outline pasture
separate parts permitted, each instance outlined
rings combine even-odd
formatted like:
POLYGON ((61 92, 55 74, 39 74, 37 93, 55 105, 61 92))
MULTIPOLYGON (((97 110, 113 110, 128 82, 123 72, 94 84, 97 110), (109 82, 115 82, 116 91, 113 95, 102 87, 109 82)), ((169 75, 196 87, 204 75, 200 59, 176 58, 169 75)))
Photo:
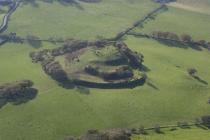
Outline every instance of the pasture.
MULTIPOLYGON (((28 79, 32 80, 39 91, 38 95, 35 99, 23 104, 17 105, 10 103, 0 107, 0 140, 63 140, 66 136, 71 135, 78 136, 90 129, 105 129, 123 127, 130 128, 143 126, 148 127, 158 124, 160 125, 175 124, 179 121, 193 121, 203 115, 210 114, 210 106, 208 102, 210 95, 210 52, 206 49, 199 51, 189 48, 181 48, 163 44, 153 40, 134 37, 128 35, 124 39, 129 48, 144 55, 144 63, 148 79, 145 85, 130 89, 91 89, 83 87, 77 87, 70 89, 66 89, 58 86, 56 82, 46 75, 39 64, 32 63, 28 53, 49 48, 56 48, 62 44, 54 44, 43 42, 41 48, 34 48, 28 44, 24 44, 6 43, 0 47, 0 84, 2 83, 24 79, 28 79), (194 68, 198 69, 198 74, 207 84, 202 83, 188 75, 187 69, 194 68)), ((38 5, 23 5, 12 15, 6 33, 14 32, 23 37, 31 34, 43 38, 55 37, 60 38, 92 39, 108 37, 112 37, 119 32, 131 26, 136 21, 155 8, 159 5, 147 0, 105 0, 100 3, 82 3, 78 6, 64 6, 56 2, 52 3, 46 3, 38 0, 38 5)), ((210 41, 210 23, 210 16, 206 14, 170 7, 168 11, 161 13, 153 20, 149 21, 143 27, 139 27, 134 31, 149 33, 154 30, 169 31, 175 32, 179 34, 186 33, 191 35, 196 39, 205 39, 210 41)), ((190 130, 180 130, 173 132, 167 132, 164 136, 165 140, 170 140, 169 136, 176 139, 189 136, 196 134, 204 137, 210 137, 206 131, 196 129, 190 130)), ((161 139, 160 135, 154 134, 139 138, 155 140, 161 139)), ((93 57, 87 53, 83 57, 89 61, 93 57)), ((74 63, 73 68, 79 65, 74 63)), ((139 140, 138 136, 133 140, 139 140)))

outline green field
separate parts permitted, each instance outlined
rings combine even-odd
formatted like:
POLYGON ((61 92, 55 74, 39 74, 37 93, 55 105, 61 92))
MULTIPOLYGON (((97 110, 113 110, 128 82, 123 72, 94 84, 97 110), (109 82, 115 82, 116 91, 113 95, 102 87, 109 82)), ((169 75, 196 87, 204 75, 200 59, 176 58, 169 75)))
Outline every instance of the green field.
POLYGON ((0 14, 0 23, 2 23, 4 15, 5 14, 0 14))
POLYGON ((171 4, 168 4, 175 7, 180 8, 191 11, 199 12, 201 13, 210 14, 210 0, 201 0, 203 1, 195 0, 176 0, 178 1, 171 4))
POLYGON ((1 5, 0 12, 0 26, 3 20, 4 15, 7 13, 8 9, 8 7, 2 6, 1 5))
POLYGON ((55 1, 53 4, 37 1, 38 6, 33 6, 29 4, 21 6, 17 11, 13 14, 11 22, 9 22, 9 27, 7 32, 15 32, 19 35, 24 36, 31 34, 44 38, 54 37, 61 38, 59 37, 65 38, 88 39, 94 39, 99 36, 102 37, 113 37, 119 32, 130 26, 137 20, 143 17, 143 16, 154 8, 158 6, 150 1, 146 0, 133 0, 129 1, 125 0, 104 0, 100 3, 91 4, 87 3, 79 3, 79 7, 77 6, 64 6, 55 1))
POLYGON ((209 130, 205 130, 198 128, 191 128, 189 129, 180 129, 173 131, 171 131, 167 129, 163 130, 164 134, 158 134, 153 132, 149 132, 149 134, 147 135, 134 136, 132 140, 199 140, 197 139, 202 140, 207 140, 210 135, 210 131, 209 130))
MULTIPOLYGON (((20 105, 14 105, 9 103, 0 108, 0 140, 61 140, 68 135, 72 135, 77 136, 85 132, 89 129, 103 129, 123 127, 138 127, 142 125, 149 127, 157 124, 162 125, 175 124, 179 121, 193 121, 200 116, 210 114, 210 105, 207 103, 210 96, 210 52, 205 49, 199 51, 189 48, 186 49, 164 45, 152 40, 127 36, 125 42, 134 51, 140 52, 144 55, 145 65, 148 69, 148 82, 143 86, 137 87, 133 89, 83 89, 78 88, 70 89, 65 89, 57 85, 57 83, 44 73, 40 65, 31 62, 29 55, 30 52, 39 50, 27 44, 21 44, 7 43, 0 47, 0 84, 17 80, 27 79, 32 80, 39 91, 38 95, 35 99, 20 105), (190 77, 187 72, 187 68, 197 68, 199 76, 209 84, 204 84, 190 77), (87 90, 91 94, 86 94, 87 90)), ((159 6, 147 0, 105 0, 100 3, 93 4, 81 3, 83 9, 72 6, 63 6, 58 3, 50 4, 38 1, 39 7, 28 5, 22 6, 12 15, 7 32, 15 32, 19 35, 24 36, 31 34, 44 38, 52 36, 56 37, 84 39, 94 39, 98 36, 111 37, 120 31, 130 26, 137 20, 145 15, 144 14, 159 6)), ((155 20, 150 21, 141 28, 136 29, 137 32, 149 32, 156 30, 172 31, 179 34, 184 33, 188 33, 197 39, 203 39, 210 40, 210 15, 174 8, 169 8, 169 10, 158 15, 155 20)), ((198 129, 180 130, 173 132, 167 132, 164 136, 165 140, 178 139, 184 137, 196 135, 197 136, 202 135, 201 140, 209 137, 209 132, 198 129)), ((162 135, 153 134, 140 139, 159 140, 162 135)), ((48 43, 43 43, 40 49, 59 47, 60 44, 55 45, 48 43)))
POLYGON ((210 27, 210 15, 204 14, 197 12, 185 10, 178 8, 169 7, 169 9, 168 11, 161 14, 157 15, 155 20, 151 20, 144 24, 144 28, 140 27, 135 29, 136 32, 152 33, 150 32, 154 31, 165 31, 174 32, 178 34, 190 34, 193 38, 198 40, 200 39, 204 39, 210 41, 210 31, 208 30, 210 27))

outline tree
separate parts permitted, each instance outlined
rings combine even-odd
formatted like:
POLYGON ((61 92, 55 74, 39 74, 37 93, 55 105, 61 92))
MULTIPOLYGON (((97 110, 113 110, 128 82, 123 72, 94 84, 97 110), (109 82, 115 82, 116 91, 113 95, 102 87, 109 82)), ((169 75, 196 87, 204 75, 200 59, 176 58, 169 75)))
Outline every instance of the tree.
POLYGON ((178 35, 174 33, 170 32, 168 35, 168 39, 174 40, 178 40, 176 41, 180 40, 178 35))
POLYGON ((157 124, 154 128, 154 131, 157 133, 162 133, 161 130, 160 126, 158 125, 157 124))
POLYGON ((206 41, 204 40, 199 40, 197 43, 202 46, 206 46, 206 41))
POLYGON ((145 126, 141 126, 139 129, 139 134, 141 134, 146 135, 147 133, 144 127, 145 126))
POLYGON ((202 116, 201 118, 202 124, 208 127, 210 127, 210 115, 205 115, 207 116, 202 116))
POLYGON ((207 42, 206 45, 207 45, 207 49, 210 50, 210 42, 207 42))
POLYGON ((192 76, 194 76, 197 72, 198 71, 194 68, 189 68, 188 70, 188 74, 192 76))
POLYGON ((192 42, 192 37, 190 35, 184 34, 182 35, 181 36, 181 41, 188 43, 192 42))

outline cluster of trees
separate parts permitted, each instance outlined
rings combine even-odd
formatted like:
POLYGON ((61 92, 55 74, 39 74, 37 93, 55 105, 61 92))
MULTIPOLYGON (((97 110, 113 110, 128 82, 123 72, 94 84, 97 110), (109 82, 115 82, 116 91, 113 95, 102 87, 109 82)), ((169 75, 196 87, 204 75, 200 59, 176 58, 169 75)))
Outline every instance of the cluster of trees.
POLYGON ((140 128, 136 129, 137 128, 127 129, 114 129, 101 132, 97 130, 90 130, 85 134, 77 138, 70 136, 64 139, 67 140, 131 140, 130 136, 131 137, 134 134, 141 134, 145 135, 148 134, 146 130, 153 130, 157 133, 163 133, 161 130, 161 128, 171 128, 171 130, 176 130, 176 127, 185 128, 190 128, 190 126, 195 125, 203 125, 209 128, 210 128, 210 116, 208 115, 204 116, 200 117, 202 118, 197 119, 195 124, 190 124, 186 122, 179 122, 175 125, 164 126, 156 125, 154 127, 148 128, 144 128, 142 125, 140 128))
POLYGON ((210 128, 210 115, 205 115, 207 116, 202 116, 200 120, 202 122, 200 123, 204 125, 209 128, 210 128))
POLYGON ((35 63, 44 61, 44 60, 49 58, 49 57, 53 58, 51 55, 51 51, 47 49, 44 49, 44 50, 37 52, 31 52, 29 55, 31 58, 34 63, 35 61, 35 63))
POLYGON ((79 50, 83 48, 88 47, 89 44, 88 41, 66 41, 62 47, 56 48, 51 51, 53 56, 57 56, 62 55, 66 53, 71 53, 75 51, 79 50))
POLYGON ((71 53, 79 50, 83 48, 88 47, 88 41, 66 41, 62 47, 56 48, 51 50, 47 49, 45 49, 41 51, 35 52, 31 52, 30 55, 31 59, 32 57, 33 62, 40 62, 45 60, 46 59, 53 58, 57 56, 63 55, 67 53, 71 53))
POLYGON ((179 40, 179 36, 177 34, 170 32, 169 32, 155 31, 153 32, 152 33, 152 37, 157 38, 161 38, 175 40, 179 40))
POLYGON ((187 34, 183 34, 180 36, 179 36, 175 33, 171 32, 155 31, 153 32, 151 33, 153 34, 151 34, 153 38, 158 39, 165 39, 173 41, 176 41, 184 43, 191 44, 199 45, 205 48, 210 49, 210 42, 204 41, 206 40, 201 40, 197 41, 193 40, 191 36, 187 34))
POLYGON ((5 85, 0 85, 0 99, 11 100, 15 100, 19 98, 27 97, 32 94, 36 94, 37 92, 37 90, 33 88, 32 89, 33 83, 33 82, 29 80, 21 80, 23 81, 18 81, 10 83, 4 84, 5 85))
POLYGON ((120 67, 116 69, 109 72, 104 72, 102 73, 102 77, 106 80, 115 80, 129 78, 133 77, 134 74, 133 73, 131 69, 127 66, 123 66, 121 67, 120 67))
POLYGON ((40 46, 42 39, 41 39, 38 37, 34 35, 27 35, 26 38, 24 38, 16 35, 18 34, 12 32, 8 34, 4 34, 0 36, 2 38, 4 38, 11 42, 20 43, 24 43, 22 42, 27 41, 30 45, 34 46, 38 45, 40 46))
POLYGON ((42 65, 43 70, 54 79, 59 82, 61 83, 65 83, 69 81, 69 79, 66 73, 62 68, 62 66, 58 63, 60 62, 55 61, 52 59, 47 59, 43 61, 42 61, 41 65, 42 65))
POLYGON ((141 54, 136 53, 138 52, 134 52, 128 48, 126 44, 122 43, 116 43, 115 45, 118 49, 121 54, 128 59, 130 64, 131 64, 132 67, 137 68, 141 68, 142 66, 144 56, 141 54))
MULTIPOLYGON (((30 55, 31 59, 32 57, 33 62, 37 62, 42 61, 47 58, 52 57, 54 57, 62 55, 68 53, 73 53, 77 51, 87 47, 90 46, 104 47, 105 45, 110 44, 110 41, 104 40, 100 40, 93 42, 84 41, 76 40, 65 40, 63 46, 51 50, 47 49, 41 50, 43 51, 35 52, 31 52, 30 55)), ((34 36, 29 36, 27 37, 29 42, 34 43, 37 41, 35 40, 40 40, 34 36)))
POLYGON ((179 36, 175 33, 171 32, 154 31, 153 33, 152 31, 152 37, 157 38, 163 39, 167 39, 176 41, 180 41, 188 43, 193 43, 193 40, 191 36, 187 34, 182 34, 184 35, 179 36))
POLYGON ((90 130, 85 134, 81 136, 78 138, 72 137, 70 136, 65 139, 66 140, 131 140, 130 135, 131 137, 131 132, 125 129, 111 129, 113 130, 109 130, 102 132, 101 132, 97 130, 90 130))
POLYGON ((66 73, 62 68, 62 67, 59 63, 59 62, 54 61, 54 57, 66 54, 67 53, 71 53, 79 50, 83 48, 88 47, 89 43, 88 41, 66 41, 62 47, 61 47, 50 50, 46 49, 38 52, 32 52, 30 53, 30 57, 31 57, 33 62, 41 62, 42 67, 45 72, 46 73, 52 77, 55 80, 61 84, 66 85, 70 83, 70 81, 66 73))
POLYGON ((90 74, 96 76, 98 76, 104 79, 105 80, 117 80, 122 79, 129 78, 133 77, 133 73, 131 69, 127 66, 123 66, 111 71, 106 72, 102 71, 99 70, 99 67, 94 67, 90 65, 88 65, 85 67, 85 71, 90 74))
POLYGON ((15 34, 17 33, 10 33, 8 34, 4 34, 0 35, 0 38, 3 40, 16 43, 23 43, 23 39, 20 37, 15 34))

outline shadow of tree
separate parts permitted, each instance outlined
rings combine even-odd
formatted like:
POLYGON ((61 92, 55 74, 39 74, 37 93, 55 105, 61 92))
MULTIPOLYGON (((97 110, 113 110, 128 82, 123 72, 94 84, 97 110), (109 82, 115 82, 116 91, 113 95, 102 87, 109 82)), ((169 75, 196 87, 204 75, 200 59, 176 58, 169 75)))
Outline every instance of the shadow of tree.
POLYGON ((11 98, 0 98, 0 108, 1 108, 8 103, 12 103, 14 105, 18 105, 29 102, 29 101, 33 99, 37 96, 38 90, 33 88, 29 88, 27 89, 26 89, 24 93, 18 96, 14 96, 11 98))
POLYGON ((64 81, 60 82, 62 81, 58 82, 57 80, 59 86, 60 86, 66 89, 74 89, 75 87, 75 85, 71 82, 73 81, 67 80, 69 81, 64 81))
POLYGON ((35 7, 39 7, 39 3, 37 2, 41 1, 46 3, 53 4, 54 2, 58 2, 60 4, 64 6, 74 6, 79 9, 81 10, 85 10, 84 9, 78 1, 74 0, 24 0, 23 3, 23 4, 27 5, 28 4, 32 5, 30 6, 37 8, 35 7))
POLYGON ((77 89, 76 89, 79 93, 87 95, 91 93, 90 92, 89 88, 88 88, 81 86, 77 86, 77 89))
POLYGON ((198 51, 202 51, 201 47, 199 47, 199 46, 192 43, 190 44, 186 44, 174 41, 165 40, 159 39, 154 39, 157 41, 162 44, 167 45, 165 46, 172 47, 183 48, 184 49, 191 48, 198 51))
POLYGON ((159 88, 152 83, 151 82, 147 82, 147 85, 151 87, 156 90, 159 90, 159 88))
POLYGON ((190 48, 195 50, 198 51, 202 51, 202 47, 198 45, 197 44, 192 42, 193 43, 185 43, 178 41, 166 39, 161 39, 153 38, 148 35, 147 36, 142 34, 143 35, 134 32, 130 32, 129 35, 131 35, 137 38, 143 38, 152 39, 156 41, 161 44, 162 44, 168 47, 175 47, 179 48, 186 49, 190 48))
POLYGON ((196 127, 197 127, 204 130, 209 130, 210 128, 200 124, 197 124, 196 127))
POLYGON ((202 79, 198 76, 194 75, 193 78, 197 80, 199 82, 203 84, 208 85, 208 82, 202 79))
POLYGON ((148 72, 152 70, 147 67, 148 66, 142 65, 141 70, 145 72, 148 72))
POLYGON ((39 48, 43 47, 42 42, 42 41, 35 40, 32 40, 28 41, 28 44, 34 48, 38 49, 39 48))

